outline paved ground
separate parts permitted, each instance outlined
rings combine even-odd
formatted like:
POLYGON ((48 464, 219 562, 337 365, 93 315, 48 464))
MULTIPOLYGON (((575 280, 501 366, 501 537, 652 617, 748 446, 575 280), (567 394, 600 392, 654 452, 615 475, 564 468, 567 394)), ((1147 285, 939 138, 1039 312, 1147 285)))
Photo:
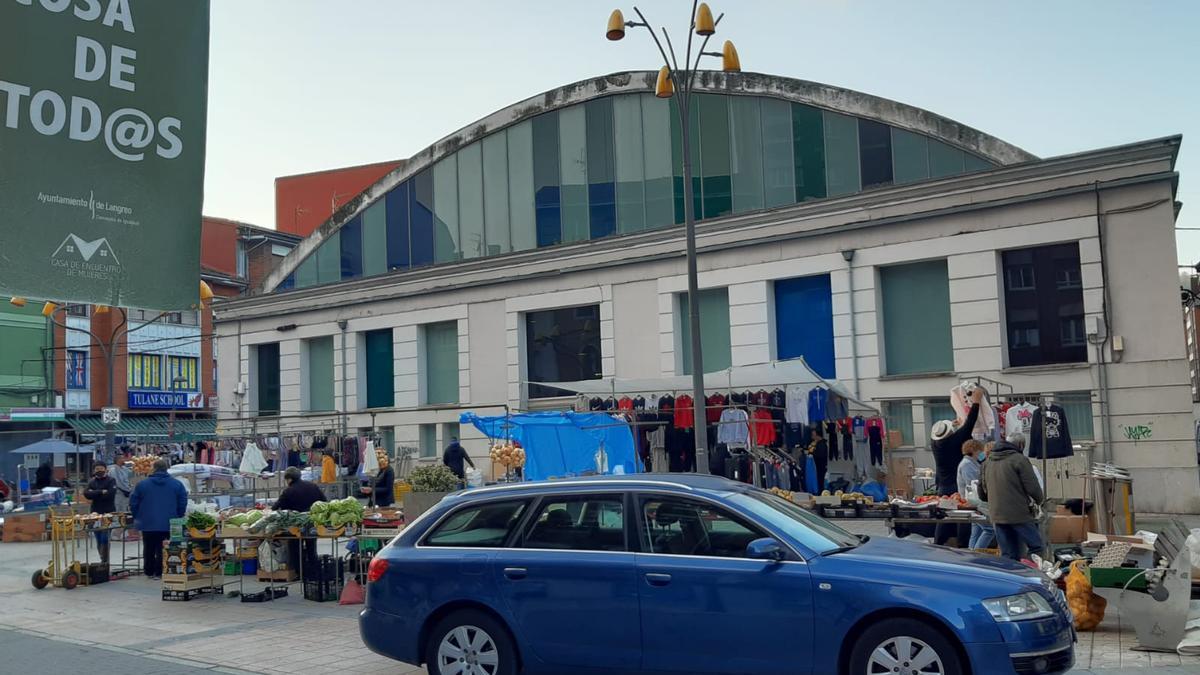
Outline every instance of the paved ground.
MULTIPOLYGON (((0 672, 37 672, 50 665, 55 672, 120 673, 124 675, 159 673, 253 673, 273 675, 312 672, 403 675, 421 672, 374 655, 361 646, 356 627, 357 608, 304 601, 297 586, 289 597, 270 603, 241 603, 236 597, 206 596, 187 602, 162 602, 158 585, 139 577, 71 591, 52 588, 35 591, 28 582, 33 571, 47 562, 49 544, 0 544, 0 672)), ((1077 650, 1078 674, 1110 675, 1200 673, 1200 658, 1131 651, 1136 642, 1132 626, 1123 624, 1115 603, 1110 603, 1104 624, 1095 632, 1082 634, 1077 650)), ((853 528, 874 536, 887 536, 880 523, 853 528)))

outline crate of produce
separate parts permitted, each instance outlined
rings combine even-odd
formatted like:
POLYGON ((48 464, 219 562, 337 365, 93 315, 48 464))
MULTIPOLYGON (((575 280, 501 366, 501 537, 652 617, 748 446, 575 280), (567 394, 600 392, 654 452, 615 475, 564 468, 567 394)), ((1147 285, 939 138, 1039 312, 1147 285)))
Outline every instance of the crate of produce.
POLYGON ((341 587, 337 580, 328 580, 318 581, 314 580, 303 582, 303 595, 305 600, 317 602, 334 602, 339 600, 341 592, 341 587))

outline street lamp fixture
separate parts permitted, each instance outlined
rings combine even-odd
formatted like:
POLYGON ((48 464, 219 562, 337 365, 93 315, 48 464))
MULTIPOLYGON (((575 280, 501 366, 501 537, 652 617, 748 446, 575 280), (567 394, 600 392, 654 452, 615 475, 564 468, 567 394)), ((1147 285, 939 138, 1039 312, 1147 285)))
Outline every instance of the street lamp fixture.
POLYGON ((714 33, 724 14, 714 17, 708 5, 694 0, 682 68, 666 28, 661 29, 662 41, 638 7, 633 7, 639 21, 626 21, 621 10, 615 10, 610 14, 605 37, 612 42, 624 39, 627 28, 646 28, 664 60, 655 84, 655 95, 660 98, 678 97, 677 111, 680 124, 684 197, 683 202, 686 246, 688 317, 690 332, 692 389, 697 472, 709 472, 705 404, 703 359, 701 342, 691 147, 690 112, 695 76, 702 56, 721 57, 723 70, 727 72, 741 72, 740 60, 732 42, 726 41, 721 52, 705 52, 709 40, 714 33), (693 60, 693 34, 703 38, 693 60))
POLYGON ((25 307, 27 303, 26 299, 22 297, 11 297, 9 302, 12 306, 20 308, 25 307))
POLYGON ((50 317, 54 313, 57 308, 56 303, 52 302, 45 302, 41 311, 42 315, 46 317, 50 317))

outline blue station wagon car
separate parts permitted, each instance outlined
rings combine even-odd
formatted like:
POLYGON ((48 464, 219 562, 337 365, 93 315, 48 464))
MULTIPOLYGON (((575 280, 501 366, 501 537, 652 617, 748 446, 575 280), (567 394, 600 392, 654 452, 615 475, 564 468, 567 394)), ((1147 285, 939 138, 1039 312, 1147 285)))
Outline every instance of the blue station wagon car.
POLYGON ((515 673, 704 673, 925 674, 1058 673, 1074 665, 1074 631, 1064 597, 1040 572, 1005 560, 889 538, 856 536, 770 493, 722 478, 685 474, 644 474, 486 487, 453 494, 411 524, 371 561, 359 632, 370 650, 439 675, 511 675, 515 673))

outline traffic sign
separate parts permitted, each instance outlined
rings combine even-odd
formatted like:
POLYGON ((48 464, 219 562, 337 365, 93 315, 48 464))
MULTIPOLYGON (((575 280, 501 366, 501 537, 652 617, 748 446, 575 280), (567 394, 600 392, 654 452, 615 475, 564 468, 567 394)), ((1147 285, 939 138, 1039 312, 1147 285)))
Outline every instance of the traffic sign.
POLYGON ((102 421, 104 425, 118 425, 120 422, 120 409, 116 407, 104 407, 102 410, 102 421))

